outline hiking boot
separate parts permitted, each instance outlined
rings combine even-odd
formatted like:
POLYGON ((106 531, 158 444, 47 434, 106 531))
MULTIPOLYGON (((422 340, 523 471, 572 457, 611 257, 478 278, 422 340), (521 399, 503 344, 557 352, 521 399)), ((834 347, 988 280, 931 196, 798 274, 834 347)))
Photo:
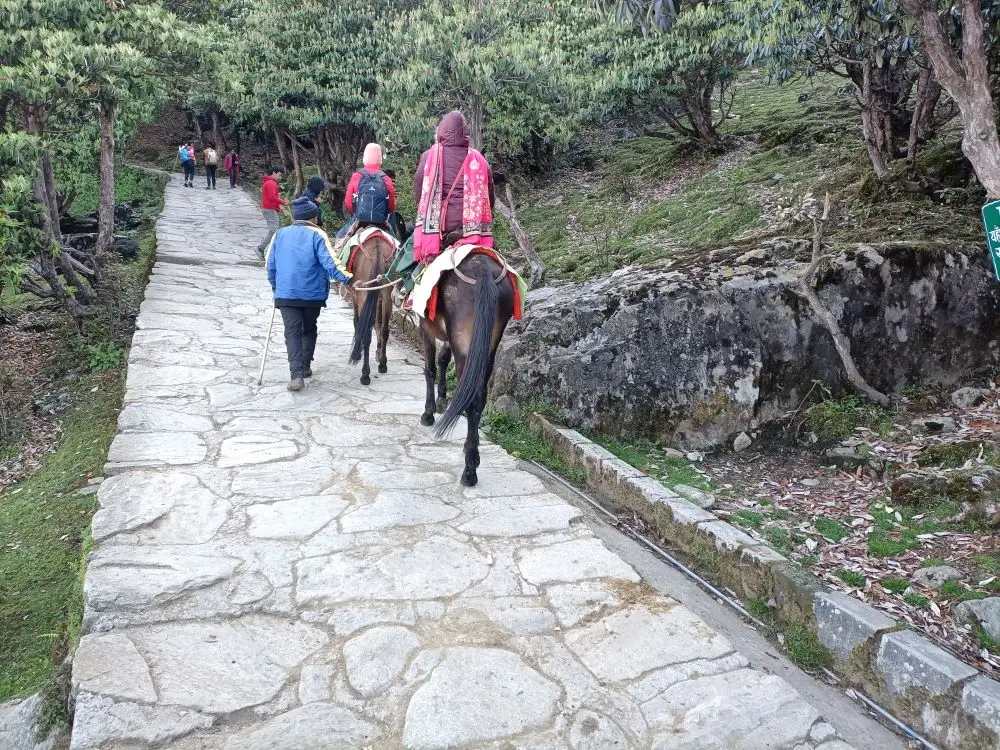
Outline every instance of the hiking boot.
POLYGON ((313 374, 311 367, 306 367, 303 373, 303 377, 306 378, 311 378, 313 374))
POLYGON ((304 387, 304 382, 303 378, 293 378, 287 386, 287 391, 301 391, 304 387))

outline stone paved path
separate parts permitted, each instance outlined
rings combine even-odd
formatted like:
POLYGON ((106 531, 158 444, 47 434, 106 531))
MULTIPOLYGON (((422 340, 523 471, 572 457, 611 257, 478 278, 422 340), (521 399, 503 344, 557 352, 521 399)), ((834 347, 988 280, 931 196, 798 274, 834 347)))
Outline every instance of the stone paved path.
POLYGON ((279 323, 263 389, 253 385, 270 303, 262 268, 248 261, 264 225, 249 198, 239 191, 184 189, 174 177, 158 229, 159 256, 140 315, 129 363, 127 394, 93 525, 94 548, 86 578, 85 635, 75 656, 73 749, 169 747, 185 750, 325 750, 329 748, 781 748, 841 750, 849 747, 785 681, 752 668, 728 641, 675 601, 658 594, 594 536, 578 512, 497 447, 485 444, 478 488, 460 488, 461 442, 435 443, 420 423, 423 375, 398 346, 390 349, 390 371, 365 388, 346 364, 351 327, 348 308, 335 300, 321 318, 315 377, 303 393, 288 394, 279 323))

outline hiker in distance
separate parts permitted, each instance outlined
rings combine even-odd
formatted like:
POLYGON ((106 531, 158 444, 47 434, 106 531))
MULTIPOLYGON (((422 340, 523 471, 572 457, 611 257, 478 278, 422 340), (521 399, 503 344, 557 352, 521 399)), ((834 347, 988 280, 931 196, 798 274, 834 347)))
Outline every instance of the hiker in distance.
POLYGON ((290 373, 289 391, 298 391, 304 389, 304 379, 312 376, 311 364, 313 359, 318 334, 317 321, 329 295, 331 281, 337 281, 350 286, 353 277, 341 265, 325 232, 315 224, 320 211, 317 205, 304 196, 295 200, 292 205, 293 224, 278 230, 266 250, 266 264, 268 279, 273 290, 275 307, 281 312, 290 373))
POLYGON ((241 169, 241 160, 239 154, 235 149, 231 149, 227 154, 224 161, 224 168, 227 172, 229 176, 229 180, 231 189, 236 187, 241 169))
POLYGON ((178 160, 183 170, 185 187, 194 187, 193 183, 195 175, 195 153, 193 143, 189 141, 180 146, 178 150, 178 160))
POLYGON ((382 149, 378 143, 368 143, 363 153, 363 168, 353 174, 348 184, 344 199, 344 209, 349 218, 348 222, 337 234, 338 238, 348 237, 363 226, 378 226, 387 228, 387 220, 390 213, 396 211, 396 197, 393 182, 381 169, 383 158, 382 149))
POLYGON ((207 148, 204 149, 203 155, 206 171, 206 190, 216 190, 216 181, 219 158, 215 142, 209 142, 207 148))
POLYGON ((262 261, 265 257, 265 249, 269 244, 279 227, 278 213, 287 204, 280 196, 280 190, 279 183, 283 174, 283 168, 279 166, 272 166, 267 174, 262 177, 261 204, 262 213, 267 225, 267 233, 256 249, 256 253, 262 261))

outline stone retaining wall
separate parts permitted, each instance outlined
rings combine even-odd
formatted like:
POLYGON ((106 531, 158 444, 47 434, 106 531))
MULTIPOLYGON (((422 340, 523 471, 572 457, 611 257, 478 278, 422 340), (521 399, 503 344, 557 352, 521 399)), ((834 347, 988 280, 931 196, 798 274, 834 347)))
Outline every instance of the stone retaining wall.
POLYGON ((745 600, 756 597, 773 603, 779 624, 805 623, 835 657, 834 671, 848 684, 861 690, 932 741, 953 750, 995 750, 1000 747, 1000 684, 955 658, 915 632, 906 630, 881 612, 848 595, 827 589, 811 573, 709 512, 684 499, 573 430, 561 427, 536 414, 531 419, 567 463, 585 472, 589 489, 617 509, 634 512, 655 535, 700 563, 713 578, 745 600))

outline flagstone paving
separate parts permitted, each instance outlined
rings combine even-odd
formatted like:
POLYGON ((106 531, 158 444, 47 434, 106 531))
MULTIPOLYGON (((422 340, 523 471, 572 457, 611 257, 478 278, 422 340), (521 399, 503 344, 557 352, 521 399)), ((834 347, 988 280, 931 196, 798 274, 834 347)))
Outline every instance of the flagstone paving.
POLYGON ((251 256, 264 223, 242 191, 184 189, 176 177, 167 188, 165 213, 158 226, 159 255, 138 321, 130 358, 126 399, 92 527, 95 544, 85 582, 85 634, 75 655, 73 749, 171 747, 180 750, 304 750, 336 748, 783 748, 839 750, 850 746, 781 678, 754 669, 730 642, 677 602, 656 592, 592 533, 582 515, 496 446, 483 444, 479 487, 461 488, 461 437, 437 443, 418 421, 423 399, 423 374, 398 346, 389 348, 389 372, 362 388, 346 363, 352 326, 349 309, 335 299, 321 317, 315 376, 302 393, 288 393, 280 321, 276 325, 263 388, 254 384, 270 309, 266 278, 251 256))

